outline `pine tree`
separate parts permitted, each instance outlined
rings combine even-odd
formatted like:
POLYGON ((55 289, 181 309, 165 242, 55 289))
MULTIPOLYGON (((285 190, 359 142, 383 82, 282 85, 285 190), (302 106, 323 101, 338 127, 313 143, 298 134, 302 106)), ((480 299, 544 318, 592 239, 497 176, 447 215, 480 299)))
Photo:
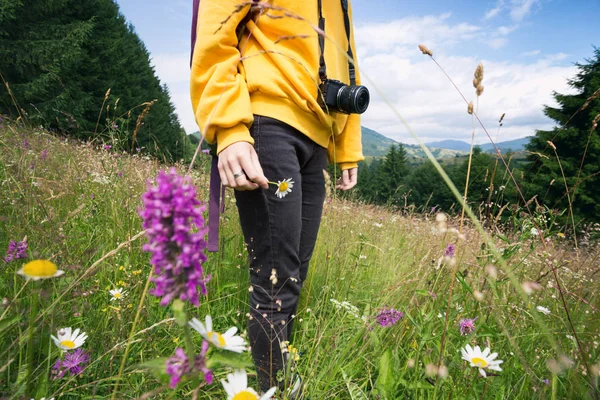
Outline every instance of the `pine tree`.
POLYGON ((527 148, 530 153, 528 157, 530 164, 526 178, 528 182, 526 187, 528 196, 538 195, 538 200, 550 207, 563 210, 569 207, 567 194, 563 177, 563 171, 568 186, 574 214, 578 219, 585 218, 591 221, 600 221, 600 144, 600 138, 596 129, 600 113, 600 49, 596 48, 592 59, 587 59, 585 64, 576 64, 579 70, 576 76, 568 81, 569 85, 579 92, 574 95, 554 94, 558 107, 545 106, 544 113, 559 125, 550 131, 537 131, 527 148), (559 164, 556 154, 560 160, 559 164))
POLYGON ((0 87, 0 113, 16 114, 13 98, 17 101, 32 122, 63 131, 84 139, 106 139, 109 126, 118 121, 122 141, 121 147, 128 150, 137 147, 145 147, 146 151, 174 160, 183 157, 188 142, 175 113, 167 88, 161 84, 151 66, 149 53, 131 25, 127 24, 114 0, 55 0, 49 1, 27 0, 0 0, 0 71, 11 87, 14 97, 0 87), (136 125, 140 114, 145 117, 136 125), (110 88, 110 96, 105 100, 105 95, 110 88))
POLYGON ((407 173, 407 169, 406 165, 407 161, 406 152, 402 144, 398 144, 398 146, 394 145, 391 146, 379 170, 378 185, 380 189, 378 192, 378 200, 384 202, 391 204, 397 204, 403 192, 402 187, 403 180, 407 173))

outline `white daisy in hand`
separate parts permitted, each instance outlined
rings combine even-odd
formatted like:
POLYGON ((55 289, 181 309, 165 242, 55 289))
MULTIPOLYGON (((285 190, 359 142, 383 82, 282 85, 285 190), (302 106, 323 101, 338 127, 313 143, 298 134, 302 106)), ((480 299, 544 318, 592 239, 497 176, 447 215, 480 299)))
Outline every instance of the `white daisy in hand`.
POLYGON ((67 328, 63 328, 58 331, 58 337, 51 335, 51 337, 55 343, 60 349, 65 350, 72 350, 82 346, 87 338, 87 334, 84 332, 80 333, 80 329, 76 329, 73 333, 72 328, 68 327, 67 328))
POLYGON ((475 346, 474 350, 470 345, 467 344, 464 349, 461 349, 462 355, 462 359, 470 362, 470 367, 477 367, 480 373, 483 377, 487 377, 485 370, 486 369, 498 371, 502 371, 499 365, 504 362, 501 360, 496 360, 498 353, 494 353, 490 354, 490 348, 487 348, 482 352, 479 346, 475 346))
POLYGON ((113 301, 122 299, 128 293, 122 289, 124 288, 118 288, 109 291, 112 296, 110 300, 113 301))
POLYGON ((282 181, 278 181, 277 186, 278 188, 275 194, 280 198, 282 198, 292 191, 293 186, 295 182, 291 180, 293 178, 289 178, 282 181))
POLYGON ((247 387, 247 378, 246 371, 242 369, 238 369, 231 374, 227 374, 227 380, 220 380, 227 394, 227 400, 270 400, 276 391, 276 387, 270 388, 266 393, 261 396, 253 389, 247 387))
POLYGON ((16 273, 24 276, 27 280, 31 279, 35 281, 42 279, 46 279, 60 276, 64 274, 64 271, 58 269, 56 265, 52 262, 47 260, 34 260, 27 263, 21 268, 16 273))
POLYGON ((237 331, 237 327, 232 327, 223 334, 213 331, 212 319, 209 315, 205 317, 205 325, 196 318, 194 318, 188 322, 190 326, 203 336, 202 337, 215 346, 215 347, 239 353, 241 353, 247 349, 247 345, 243 338, 235 335, 237 331))

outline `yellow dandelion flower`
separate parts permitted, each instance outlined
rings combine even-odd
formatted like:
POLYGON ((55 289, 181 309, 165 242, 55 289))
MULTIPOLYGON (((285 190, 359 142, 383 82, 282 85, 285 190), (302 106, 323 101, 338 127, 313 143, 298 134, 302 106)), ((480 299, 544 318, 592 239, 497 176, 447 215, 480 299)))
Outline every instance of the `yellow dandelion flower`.
POLYGON ((28 263, 16 272, 24 277, 28 280, 30 279, 35 280, 46 279, 60 276, 64 274, 64 271, 58 269, 56 265, 52 262, 47 260, 34 260, 28 263))

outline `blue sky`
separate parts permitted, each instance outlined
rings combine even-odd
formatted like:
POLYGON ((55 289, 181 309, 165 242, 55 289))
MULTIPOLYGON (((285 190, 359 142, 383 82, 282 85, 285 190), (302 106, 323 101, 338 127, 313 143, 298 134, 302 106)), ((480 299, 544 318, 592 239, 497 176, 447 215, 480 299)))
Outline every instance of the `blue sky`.
MULTIPOLYGON (((479 114, 488 128, 496 129, 498 117, 504 112, 507 116, 497 141, 509 140, 534 134, 535 129, 548 129, 553 123, 542 114, 542 105, 552 103, 551 91, 568 92, 566 80, 576 72, 573 64, 593 55, 593 45, 600 46, 600 1, 535 0, 449 1, 353 0, 358 58, 364 82, 372 91, 372 104, 361 120, 364 125, 398 141, 414 143, 413 139, 383 99, 379 91, 406 120, 420 138, 425 141, 452 139, 470 140, 472 128, 471 119, 462 100, 439 69, 416 49, 419 43, 426 44, 470 100, 476 99, 470 81, 477 64, 482 61, 485 69, 484 92, 479 101, 479 114)), ((191 14, 191 0, 117 0, 125 17, 132 24, 150 52, 159 78, 169 86, 182 125, 190 133, 196 129, 189 99, 189 42, 191 14)), ((489 139, 476 131, 476 142, 483 143, 489 139)))

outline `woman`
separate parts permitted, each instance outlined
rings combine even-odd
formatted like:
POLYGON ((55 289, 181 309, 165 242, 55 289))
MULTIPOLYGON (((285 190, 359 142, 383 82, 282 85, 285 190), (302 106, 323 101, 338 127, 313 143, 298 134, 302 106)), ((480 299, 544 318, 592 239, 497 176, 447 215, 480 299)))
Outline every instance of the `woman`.
POLYGON ((351 10, 346 0, 309 1, 287 0, 255 2, 250 12, 250 3, 238 0, 202 0, 198 11, 197 38, 192 59, 191 96, 197 122, 207 141, 217 145, 219 173, 223 184, 234 189, 241 224, 248 250, 251 287, 250 302, 249 339, 262 390, 278 385, 276 373, 284 368, 282 346, 290 337, 301 288, 306 277, 319 227, 325 195, 324 169, 329 161, 339 164, 342 172, 336 188, 343 190, 351 189, 357 181, 357 164, 362 158, 360 119, 358 113, 364 111, 368 102, 368 91, 359 85, 359 78, 346 54, 355 54, 351 22, 351 10), (320 42, 319 31, 324 31, 327 39, 320 42), (337 94, 341 94, 342 102, 336 103, 337 94))

